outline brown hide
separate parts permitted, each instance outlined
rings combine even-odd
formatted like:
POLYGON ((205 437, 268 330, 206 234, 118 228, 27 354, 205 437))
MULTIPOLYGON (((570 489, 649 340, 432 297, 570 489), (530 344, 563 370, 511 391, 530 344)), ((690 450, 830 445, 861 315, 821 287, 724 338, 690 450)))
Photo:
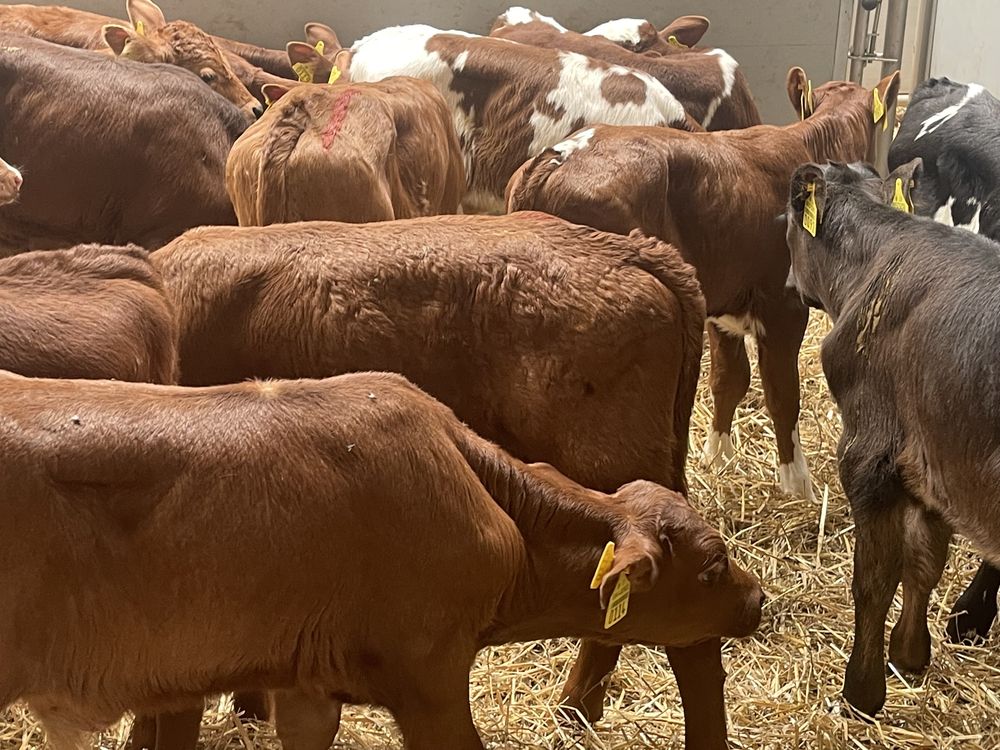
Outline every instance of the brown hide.
POLYGON ((678 99, 692 118, 708 130, 727 130, 760 124, 761 119, 745 78, 733 60, 723 50, 699 51, 684 50, 677 55, 641 54, 631 51, 601 36, 590 36, 568 31, 561 31, 542 21, 495 27, 490 35, 529 45, 575 52, 609 63, 641 70, 659 81, 678 99), (732 65, 733 72, 728 94, 724 66, 732 65))
POLYGON ((21 36, 0 34, 0 103, 6 115, 0 123, 0 152, 28 174, 18 202, 0 209, 0 251, 8 254, 27 249, 47 249, 89 242, 159 246, 194 225, 235 223, 235 215, 225 190, 224 166, 230 148, 247 124, 239 110, 186 73, 171 66, 157 66, 117 60, 21 36))
POLYGON ((0 609, 0 709, 16 699, 26 699, 49 730, 50 742, 83 747, 82 733, 114 721, 130 705, 146 711, 173 707, 190 696, 263 684, 384 705, 395 715, 408 748, 481 748, 468 704, 468 671, 477 650, 484 645, 565 635, 676 645, 751 633, 760 619, 761 592, 756 580, 728 560, 723 540, 677 494, 647 482, 633 482, 611 496, 584 489, 549 467, 525 465, 472 433, 446 408, 396 375, 367 373, 321 381, 257 382, 203 389, 87 381, 41 381, 0 373, 0 449, 5 457, 1 509, 10 532, 1 590, 11 599, 0 609), (621 574, 634 582, 628 616, 609 631, 601 604, 621 574), (596 593, 588 586, 604 543, 617 542, 615 563, 596 593), (197 585, 174 586, 193 567, 199 572, 197 585))
POLYGON ((103 379, 173 383, 177 376, 176 330, 171 307, 165 298, 159 274, 151 268, 146 251, 136 248, 81 246, 69 250, 29 253, 0 260, 0 368, 28 376, 103 379))
POLYGON ((465 181, 462 156, 447 105, 431 83, 397 76, 377 83, 342 85, 301 85, 285 94, 235 143, 227 162, 227 187, 242 226, 312 220, 366 222, 457 212, 465 181))

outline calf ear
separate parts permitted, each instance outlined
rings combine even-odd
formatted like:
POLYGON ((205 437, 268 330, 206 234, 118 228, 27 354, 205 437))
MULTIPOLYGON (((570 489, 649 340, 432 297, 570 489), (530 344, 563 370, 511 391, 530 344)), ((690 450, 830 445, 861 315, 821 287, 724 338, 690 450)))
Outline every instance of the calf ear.
POLYGON ((121 25, 112 25, 110 24, 103 27, 103 36, 106 43, 113 51, 116 56, 121 56, 126 46, 133 39, 133 32, 121 25))
POLYGON ((922 176, 923 170, 923 159, 919 157, 901 165, 891 172, 883 183, 883 198, 884 202, 908 213, 913 213, 913 201, 911 194, 922 176))
POLYGON ((873 115, 875 122, 882 122, 883 116, 885 120, 884 127, 888 127, 894 121, 900 84, 899 70, 880 80, 873 91, 872 103, 873 109, 873 115), (879 101, 884 110, 882 113, 878 112, 879 101))
POLYGON ((146 31, 164 27, 167 22, 161 9, 151 0, 127 0, 126 7, 129 18, 134 28, 138 30, 141 24, 146 31))
POLYGON ((341 49, 342 46, 334 30, 330 27, 324 24, 316 22, 310 22, 305 25, 305 33, 307 42, 314 47, 320 42, 323 42, 325 50, 324 54, 331 56, 341 49))
POLYGON ((801 119, 812 113, 806 110, 811 109, 812 102, 806 100, 811 98, 811 86, 808 78, 804 70, 797 66, 790 69, 787 78, 786 85, 789 98, 795 110, 801 119))
POLYGON ((353 57, 353 51, 349 49, 342 49, 335 57, 333 62, 334 68, 339 69, 343 81, 347 81, 351 80, 350 72, 351 64, 353 57))
POLYGON ((288 86, 281 84, 266 84, 261 87, 261 92, 269 104, 276 102, 289 92, 292 87, 291 82, 288 86))
POLYGON ((800 166, 793 175, 790 186, 789 205, 797 223, 815 236, 822 225, 825 211, 826 189, 825 177, 822 169, 818 164, 811 163, 800 166))
POLYGON ((331 62, 319 53, 314 46, 303 42, 289 42, 286 46, 287 54, 292 68, 295 72, 300 82, 309 83, 320 83, 325 82, 325 76, 329 75, 331 62))
POLYGON ((600 601, 602 609, 607 609, 609 602, 621 576, 626 575, 632 591, 639 592, 651 590, 658 578, 661 553, 658 543, 640 534, 633 532, 618 546, 611 569, 605 574, 600 584, 600 601))
POLYGON ((669 43, 672 36, 679 44, 688 47, 693 47, 699 42, 710 27, 710 22, 706 17, 693 15, 678 17, 660 32, 661 39, 669 43))

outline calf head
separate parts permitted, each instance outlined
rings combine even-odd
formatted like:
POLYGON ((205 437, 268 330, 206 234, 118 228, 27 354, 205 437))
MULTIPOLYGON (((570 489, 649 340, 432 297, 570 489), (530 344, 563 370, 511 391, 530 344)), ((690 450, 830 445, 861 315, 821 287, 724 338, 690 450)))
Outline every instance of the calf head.
POLYGON ((702 16, 689 15, 677 18, 659 32, 648 20, 627 18, 612 20, 598 26, 584 33, 589 36, 601 36, 631 51, 642 53, 671 54, 695 46, 709 29, 710 23, 708 19, 702 16))
POLYGON ((607 630, 607 637, 618 642, 639 642, 673 646, 686 646, 715 637, 744 637, 755 631, 760 622, 763 594, 758 580, 731 560, 722 537, 697 514, 680 494, 646 481, 637 481, 624 486, 612 498, 623 505, 628 524, 621 532, 610 568, 600 571, 599 589, 600 603, 603 608, 614 607, 617 587, 622 576, 626 576, 632 592, 626 616, 607 630))
POLYGON ((20 188, 22 184, 22 177, 21 172, 1 159, 0 160, 0 206, 9 204, 14 202, 19 198, 20 188))
POLYGON ((306 25, 306 35, 309 42, 290 42, 286 47, 289 61, 300 82, 309 83, 334 83, 341 80, 345 81, 349 80, 349 71, 352 52, 341 47, 336 35, 332 29, 322 24, 312 23, 306 25))
POLYGON ((900 166, 884 179, 869 164, 832 164, 821 165, 812 163, 800 166, 792 177, 786 215, 787 227, 786 236, 791 258, 788 286, 797 290, 804 302, 813 307, 825 310, 836 318, 839 306, 831 295, 858 260, 857 254, 863 252, 860 242, 840 242, 840 215, 849 210, 857 212, 866 205, 888 205, 908 213, 913 211, 913 195, 922 172, 922 160, 918 158, 900 166))
MULTIPOLYGON (((801 67, 793 67, 789 72, 786 85, 790 101, 801 120, 818 115, 826 116, 841 116, 850 122, 850 128, 855 139, 866 139, 867 151, 865 158, 874 162, 875 136, 877 128, 888 129, 895 112, 900 83, 898 70, 882 79, 871 90, 853 82, 837 81, 828 82, 814 88, 811 81, 801 67)), ((845 143, 851 139, 841 136, 845 143)))
POLYGON ((104 26, 104 38, 111 50, 120 57, 146 63, 167 63, 192 71, 214 90, 253 117, 258 117, 263 111, 256 99, 237 77, 223 52, 212 37, 191 23, 184 21, 167 22, 160 8, 149 0, 127 0, 127 8, 132 27, 112 24, 104 26))

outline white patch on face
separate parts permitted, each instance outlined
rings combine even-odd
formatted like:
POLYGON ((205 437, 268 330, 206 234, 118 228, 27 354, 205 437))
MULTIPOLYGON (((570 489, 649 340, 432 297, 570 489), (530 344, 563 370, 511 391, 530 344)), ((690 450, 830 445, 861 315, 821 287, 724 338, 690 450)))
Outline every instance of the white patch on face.
POLYGON ((722 433, 711 431, 706 440, 701 461, 702 465, 707 468, 712 466, 721 467, 732 459, 735 455, 735 450, 731 435, 728 433, 722 433))
POLYGON ((970 220, 968 224, 956 224, 953 213, 953 207, 955 203, 955 196, 950 196, 945 204, 939 207, 935 213, 933 219, 937 222, 949 226, 966 229, 978 234, 980 230, 980 222, 982 206, 980 202, 973 198, 968 199, 968 203, 970 207, 975 206, 975 212, 970 220))
POLYGON ((527 24, 536 21, 544 23, 555 28, 561 32, 565 32, 568 30, 551 17, 543 15, 537 12, 521 6, 513 6, 503 13, 499 18, 508 26, 527 24))
POLYGON ((709 105, 705 118, 701 124, 704 128, 708 128, 719 106, 731 95, 735 81, 735 77, 739 64, 736 60, 722 49, 714 49, 706 54, 717 56, 723 81, 723 91, 709 105))
POLYGON ((580 131, 569 138, 553 146, 553 150, 560 155, 551 161, 558 164, 563 164, 574 152, 585 149, 595 134, 595 128, 589 128, 580 131))
POLYGON ((559 80, 555 89, 545 97, 554 110, 564 113, 557 121, 545 112, 533 111, 530 120, 533 131, 533 138, 527 157, 533 156, 565 139, 571 132, 570 127, 577 121, 589 124, 632 125, 667 125, 683 121, 685 117, 683 107, 657 80, 641 72, 620 66, 611 66, 605 70, 591 67, 589 58, 573 52, 559 52, 559 61, 561 66, 559 80), (646 100, 641 104, 630 102, 611 104, 604 97, 601 87, 606 77, 613 75, 631 75, 640 79, 646 86, 646 100))
POLYGON ((958 103, 947 107, 936 114, 923 121, 921 129, 913 140, 918 140, 922 137, 937 130, 943 124, 957 115, 960 110, 973 99, 984 91, 984 87, 975 83, 968 84, 966 93, 958 103))
POLYGON ((643 19, 624 18, 611 20, 599 25, 584 33, 589 36, 601 36, 620 44, 630 44, 636 47, 641 41, 640 27, 647 22, 643 19))
POLYGON ((952 207, 954 203, 954 197, 949 197, 946 203, 937 209, 933 217, 934 221, 950 226, 954 226, 954 222, 952 212, 952 207))
POLYGON ((732 336, 739 337, 752 336, 759 339, 765 335, 765 330, 762 323, 748 313, 741 316, 732 315, 712 316, 707 319, 722 331, 732 336))
POLYGON ((815 499, 812 487, 810 474, 806 460, 802 451, 797 428, 792 431, 792 440, 794 447, 793 462, 788 464, 780 464, 779 469, 779 478, 782 491, 788 494, 806 499, 811 501, 815 499))

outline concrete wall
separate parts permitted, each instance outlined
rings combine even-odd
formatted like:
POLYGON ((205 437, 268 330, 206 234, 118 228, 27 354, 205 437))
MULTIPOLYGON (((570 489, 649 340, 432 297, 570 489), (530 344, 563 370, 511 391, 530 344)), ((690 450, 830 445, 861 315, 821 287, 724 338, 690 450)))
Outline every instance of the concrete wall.
POLYGON ((938 0, 937 16, 932 44, 931 63, 931 75, 937 77, 946 76, 960 82, 978 82, 1000 97, 1000 49, 998 45, 997 33, 1000 28, 1000 2, 996 0, 938 0))
MULTIPOLYGON (((587 2, 580 0, 384 0, 380 4, 365 0, 285 0, 159 0, 168 18, 185 18, 215 33, 280 48, 288 41, 301 38, 303 24, 314 19, 333 25, 345 45, 369 32, 388 25, 421 22, 486 34, 494 18, 511 4, 524 3, 555 17, 570 28, 587 29, 611 17, 647 17, 662 26, 680 14, 700 14, 711 18, 712 26, 704 43, 725 48, 740 61, 766 121, 788 123, 794 114, 786 97, 784 83, 789 67, 800 64, 817 84, 830 79, 843 65, 836 65, 839 33, 845 33, 843 50, 847 43, 850 2, 846 0, 805 1, 799 0, 693 0, 666 4, 650 0, 625 0, 611 4, 587 2)), ((124 16, 124 0, 64 0, 64 4, 114 16, 124 16)))

